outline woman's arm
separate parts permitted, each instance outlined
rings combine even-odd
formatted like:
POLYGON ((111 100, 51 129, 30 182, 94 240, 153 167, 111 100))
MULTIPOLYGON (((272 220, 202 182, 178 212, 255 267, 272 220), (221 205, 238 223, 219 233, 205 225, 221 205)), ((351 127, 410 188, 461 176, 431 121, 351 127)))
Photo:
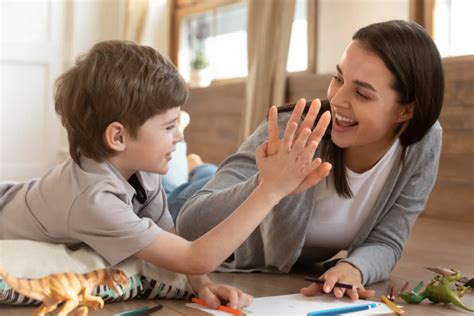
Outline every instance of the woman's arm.
POLYGON ((358 268, 361 272, 364 284, 371 284, 388 278, 389 274, 393 269, 400 258, 404 244, 412 229, 418 216, 424 209, 430 193, 434 186, 437 175, 441 149, 442 131, 439 124, 435 124, 425 140, 426 150, 414 159, 420 159, 418 164, 413 167, 414 172, 409 179, 396 199, 391 209, 380 219, 361 246, 350 251, 348 258, 344 260, 358 268))
POLYGON ((424 140, 420 141, 425 150, 412 159, 410 169, 414 171, 398 195, 390 210, 380 218, 364 242, 355 249, 351 249, 347 258, 339 261, 334 267, 325 272, 322 278, 326 280, 325 285, 313 284, 301 290, 303 294, 309 296, 324 292, 328 293, 333 292, 336 297, 340 298, 346 294, 353 299, 368 298, 374 295, 374 291, 365 290, 362 284, 371 284, 388 278, 390 273, 400 258, 405 240, 407 239, 419 214, 423 211, 427 200, 436 180, 441 148, 441 129, 437 123, 424 140), (334 288, 335 282, 354 284, 358 291, 334 288))

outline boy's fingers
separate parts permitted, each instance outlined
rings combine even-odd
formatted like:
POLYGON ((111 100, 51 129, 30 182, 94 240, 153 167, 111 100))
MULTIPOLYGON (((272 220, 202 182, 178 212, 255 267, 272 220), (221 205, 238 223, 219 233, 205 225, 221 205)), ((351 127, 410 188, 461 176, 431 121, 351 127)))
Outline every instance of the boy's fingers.
POLYGON ((306 100, 303 98, 298 100, 288 121, 288 123, 293 122, 299 124, 300 120, 306 104, 306 100))
POLYGON ((285 133, 283 137, 281 145, 285 148, 284 149, 288 151, 291 150, 292 145, 296 131, 297 127, 297 123, 293 122, 289 122, 285 131, 285 133))
POLYGON ((268 118, 268 135, 269 141, 270 141, 278 140, 278 112, 276 107, 272 106, 269 111, 268 118))
POLYGON ((239 304, 238 304, 237 308, 240 308, 248 306, 252 303, 253 299, 253 296, 247 294, 241 291, 238 291, 239 300, 239 304))
POLYGON ((292 146, 292 150, 293 154, 302 156, 300 157, 307 160, 307 154, 305 154, 306 149, 305 146, 308 139, 311 134, 311 130, 307 128, 301 131, 294 141, 292 146))
POLYGON ((225 288, 227 292, 228 292, 226 296, 227 296, 229 303, 228 301, 228 306, 232 308, 238 308, 239 304, 239 297, 236 289, 230 288, 225 288))
POLYGON ((214 308, 216 308, 220 305, 220 301, 216 295, 207 287, 206 287, 200 291, 199 296, 202 299, 211 307, 214 308))
POLYGON ((313 160, 314 154, 316 150, 317 146, 317 142, 313 141, 306 145, 306 146, 301 153, 299 157, 303 162, 309 162, 307 163, 306 164, 306 168, 303 173, 309 174, 321 164, 321 159, 319 158, 313 160))

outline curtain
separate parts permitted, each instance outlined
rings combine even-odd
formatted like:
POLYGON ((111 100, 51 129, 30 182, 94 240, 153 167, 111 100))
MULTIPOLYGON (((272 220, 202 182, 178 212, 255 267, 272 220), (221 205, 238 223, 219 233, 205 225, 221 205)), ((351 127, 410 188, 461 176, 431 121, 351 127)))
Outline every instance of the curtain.
POLYGON ((266 116, 268 109, 271 105, 281 105, 285 101, 286 69, 292 24, 295 8, 295 0, 249 0, 248 5, 248 57, 249 73, 246 86, 246 102, 243 113, 244 120, 243 135, 244 140, 251 133, 266 116))
POLYGON ((146 18, 149 4, 147 0, 128 0, 125 2, 126 8, 125 13, 125 17, 123 35, 123 39, 134 41, 138 43, 142 41, 143 36, 143 32, 146 22, 146 18))

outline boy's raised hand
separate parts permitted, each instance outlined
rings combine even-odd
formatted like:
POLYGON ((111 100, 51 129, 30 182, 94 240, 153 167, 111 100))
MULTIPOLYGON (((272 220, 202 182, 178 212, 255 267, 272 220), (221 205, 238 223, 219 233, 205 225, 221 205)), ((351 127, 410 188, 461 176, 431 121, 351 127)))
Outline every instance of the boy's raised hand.
POLYGON ((319 100, 314 101, 311 106, 305 119, 298 129, 298 125, 305 106, 305 102, 303 98, 297 103, 293 112, 288 122, 282 139, 279 138, 278 127, 278 114, 277 110, 274 106, 270 109, 268 121, 269 137, 268 141, 257 148, 256 155, 257 165, 259 172, 259 182, 267 187, 271 187, 272 192, 282 198, 290 193, 294 194, 304 191, 318 182, 328 174, 331 167, 331 165, 327 163, 322 164, 319 158, 313 159, 315 151, 330 121, 330 116, 329 112, 323 114, 316 127, 312 130, 320 105, 319 100))
MULTIPOLYGON (((308 129, 313 130, 307 140, 307 143, 316 142, 316 147, 318 146, 330 122, 331 116, 329 111, 325 112, 320 118, 315 128, 313 128, 315 121, 320 110, 321 104, 320 99, 315 99, 311 104, 309 109, 303 121, 295 133, 297 138, 303 131, 308 129)), ((274 105, 269 111, 268 124, 268 132, 269 138, 266 147, 266 153, 268 157, 274 155, 280 150, 282 139, 279 138, 278 117, 278 111, 274 105)), ((305 191, 316 184, 322 179, 328 175, 332 167, 331 163, 325 162, 321 162, 319 159, 320 164, 316 166, 294 190, 289 194, 297 194, 305 191)), ((306 99, 300 99, 296 104, 287 124, 285 136, 290 124, 299 124, 306 104, 306 99)))

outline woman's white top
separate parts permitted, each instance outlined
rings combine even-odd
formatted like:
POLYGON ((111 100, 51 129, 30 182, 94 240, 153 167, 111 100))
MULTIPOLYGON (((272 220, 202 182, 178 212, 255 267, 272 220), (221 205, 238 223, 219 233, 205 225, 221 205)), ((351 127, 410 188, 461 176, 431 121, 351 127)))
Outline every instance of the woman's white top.
POLYGON ((336 191, 332 177, 328 177, 326 181, 324 180, 319 183, 315 189, 314 204, 310 222, 306 235, 304 247, 319 247, 328 249, 347 249, 376 203, 381 191, 394 164, 401 159, 402 148, 397 138, 391 147, 379 161, 369 170, 361 174, 356 173, 345 167, 348 183, 353 194, 353 198, 348 199, 339 196, 336 191))

